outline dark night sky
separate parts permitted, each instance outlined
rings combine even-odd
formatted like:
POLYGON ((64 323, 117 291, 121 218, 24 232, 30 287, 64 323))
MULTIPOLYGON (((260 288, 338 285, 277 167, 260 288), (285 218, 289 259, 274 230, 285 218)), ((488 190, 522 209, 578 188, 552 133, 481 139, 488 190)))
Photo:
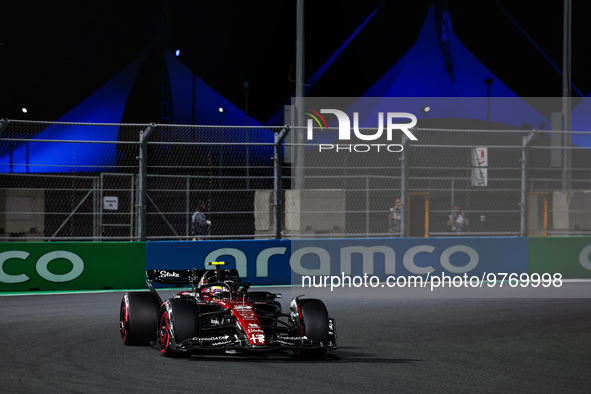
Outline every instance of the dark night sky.
MULTIPOLYGON (((159 23, 162 12, 161 0, 127 1, 107 0, 99 2, 22 0, 3 3, 0 43, 1 85, 0 118, 23 119, 22 106, 29 108, 28 119, 57 120, 117 74, 142 51, 149 48, 159 37, 159 23)), ((296 0, 276 1, 223 1, 169 0, 170 50, 181 49, 180 60, 203 80, 240 108, 244 107, 244 81, 249 81, 249 109, 252 116, 262 121, 273 114, 296 90, 291 78, 295 77, 296 0)), ((562 76, 509 18, 503 10, 510 14, 557 67, 562 68, 563 1, 501 0, 448 0, 452 26, 457 37, 492 73, 521 97, 549 97, 562 95, 562 76)), ((386 0, 377 14, 349 46, 310 92, 310 96, 360 96, 400 59, 416 41, 431 0, 386 0)), ((382 1, 372 0, 351 2, 308 0, 306 4, 306 77, 311 76, 355 30, 382 1)), ((591 91, 591 51, 587 48, 591 30, 591 1, 573 0, 572 39, 572 83, 585 95, 591 91)), ((156 60, 143 72, 142 87, 134 88, 133 98, 143 101, 134 106, 145 110, 126 111, 124 122, 158 122, 158 77, 149 67, 158 68, 156 60)))

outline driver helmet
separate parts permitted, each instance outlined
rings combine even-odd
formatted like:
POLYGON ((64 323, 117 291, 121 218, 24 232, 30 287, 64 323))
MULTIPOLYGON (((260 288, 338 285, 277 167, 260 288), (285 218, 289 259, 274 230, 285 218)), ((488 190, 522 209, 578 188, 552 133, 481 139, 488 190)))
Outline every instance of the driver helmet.
POLYGON ((222 286, 210 286, 207 291, 208 295, 212 298, 215 298, 218 294, 218 293, 222 292, 222 286))

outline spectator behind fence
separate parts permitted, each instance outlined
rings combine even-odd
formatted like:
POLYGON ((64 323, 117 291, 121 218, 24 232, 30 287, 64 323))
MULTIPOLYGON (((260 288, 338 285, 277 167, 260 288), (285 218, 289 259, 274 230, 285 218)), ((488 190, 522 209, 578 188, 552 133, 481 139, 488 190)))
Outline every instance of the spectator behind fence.
POLYGON ((394 207, 390 208, 388 216, 388 220, 389 224, 388 233, 394 236, 400 236, 401 230, 401 210, 402 204, 400 198, 396 198, 394 207))
POLYGON ((459 205, 454 205, 453 209, 452 214, 449 215, 449 219, 447 222, 447 226, 450 227, 451 231, 457 233, 466 231, 469 224, 469 220, 461 209, 459 205))
POLYGON ((205 216, 203 212, 205 209, 205 203, 202 201, 198 201, 197 205, 191 221, 191 232, 193 237, 193 240, 200 239, 209 234, 211 223, 205 216))

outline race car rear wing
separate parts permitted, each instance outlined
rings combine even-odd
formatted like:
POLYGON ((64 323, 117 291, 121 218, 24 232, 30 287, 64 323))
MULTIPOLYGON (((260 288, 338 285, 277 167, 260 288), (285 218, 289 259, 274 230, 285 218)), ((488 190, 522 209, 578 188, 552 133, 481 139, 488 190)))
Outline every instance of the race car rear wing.
MULTIPOLYGON (((206 272, 212 272, 212 270, 198 269, 194 268, 189 270, 146 270, 146 282, 149 287, 151 283, 155 283, 182 286, 180 285, 193 285, 199 282, 206 272)), ((222 277, 229 279, 239 280, 237 269, 227 269, 221 270, 221 267, 228 265, 228 263, 223 261, 211 261, 206 263, 209 266, 215 267, 214 273, 215 272, 217 281, 222 281, 222 277)))
POLYGON ((150 270, 146 270, 146 275, 145 280, 149 289, 158 296, 153 283, 165 285, 171 285, 177 287, 186 287, 190 286, 193 291, 200 286, 199 284, 207 272, 208 278, 207 283, 210 285, 216 282, 223 285, 230 283, 231 292, 236 291, 245 292, 249 288, 250 284, 242 282, 236 269, 219 269, 223 266, 229 265, 227 262, 208 262, 207 265, 216 267, 214 270, 196 269, 197 268, 179 270, 175 269, 161 270, 163 269, 150 270))
POLYGON ((150 286, 150 283, 156 283, 170 285, 181 286, 192 285, 198 282, 206 271, 207 270, 190 269, 192 270, 146 270, 146 281, 150 286))

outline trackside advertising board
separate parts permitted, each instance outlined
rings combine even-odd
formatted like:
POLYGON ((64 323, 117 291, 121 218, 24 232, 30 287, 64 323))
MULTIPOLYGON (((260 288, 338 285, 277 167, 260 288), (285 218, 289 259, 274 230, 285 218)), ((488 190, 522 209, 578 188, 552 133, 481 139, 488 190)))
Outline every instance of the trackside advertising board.
POLYGON ((426 276, 456 275, 483 276, 503 273, 560 274, 566 279, 591 279, 591 237, 503 238, 395 238, 353 239, 186 241, 134 243, 103 243, 85 242, 63 243, 0 243, 0 292, 58 290, 130 289, 145 288, 145 269, 203 269, 208 261, 227 261, 230 268, 236 268, 244 280, 255 285, 301 284, 303 276, 360 276, 366 274, 384 279, 389 276, 426 276))
POLYGON ((545 272, 560 273, 566 279, 591 279, 591 237, 550 237, 546 238, 529 238, 529 273, 541 273, 545 272))
POLYGON ((145 243, 128 243, 77 242, 73 243, 0 243, 0 292, 18 291, 120 289, 141 288, 145 286, 144 278, 145 274, 145 243))
POLYGON ((203 269, 208 261, 227 261, 230 268, 236 268, 245 281, 258 285, 299 284, 303 276, 348 275, 373 275, 385 280, 389 276, 432 275, 481 275, 502 272, 519 274, 528 272, 528 238, 467 238, 367 239, 265 240, 153 242, 146 242, 146 269, 203 269))

